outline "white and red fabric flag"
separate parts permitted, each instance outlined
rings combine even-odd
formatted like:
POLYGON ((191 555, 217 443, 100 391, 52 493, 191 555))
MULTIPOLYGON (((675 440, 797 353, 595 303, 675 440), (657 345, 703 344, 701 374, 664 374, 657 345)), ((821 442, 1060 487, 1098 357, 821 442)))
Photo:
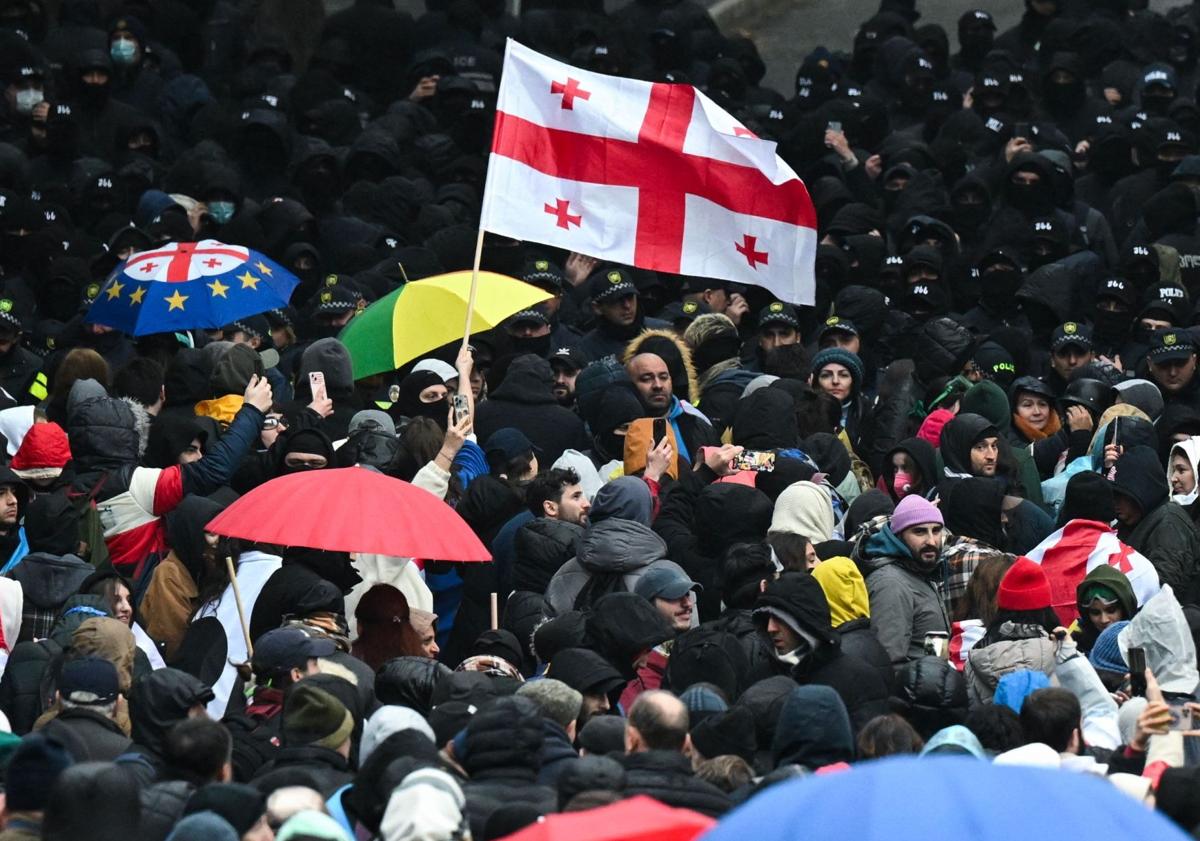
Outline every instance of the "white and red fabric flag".
POLYGON ((480 227, 492 232, 655 271, 725 279, 765 287, 784 302, 813 304, 817 216, 804 183, 776 153, 776 144, 757 137, 697 89, 684 85, 637 81, 586 71, 554 60, 510 40, 506 50, 480 227))
POLYGON ((1041 565, 1050 583, 1055 610, 1065 626, 1077 617, 1076 588, 1086 575, 1100 565, 1114 566, 1128 578, 1139 606, 1159 592, 1160 584, 1157 572, 1150 560, 1119 540, 1115 532, 1105 524, 1097 521, 1075 519, 1050 535, 1025 556, 1041 565))

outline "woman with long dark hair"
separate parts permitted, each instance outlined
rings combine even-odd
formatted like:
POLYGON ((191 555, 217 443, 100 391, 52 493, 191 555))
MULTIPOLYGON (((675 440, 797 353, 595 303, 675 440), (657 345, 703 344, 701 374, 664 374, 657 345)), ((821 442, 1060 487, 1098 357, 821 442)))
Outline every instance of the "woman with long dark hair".
POLYGON ((983 638, 970 651, 965 668, 970 704, 974 707, 990 702, 1002 675, 1018 670, 1040 671, 1048 676, 1054 672, 1056 647, 1052 636, 1062 624, 1052 607, 1052 595, 1048 579, 1039 564, 1022 556, 1010 567, 1001 579, 996 598, 996 611, 983 638))
POLYGON ((423 656, 422 641, 411 621, 410 609, 406 598, 400 590, 390 584, 376 584, 367 591, 359 602, 355 612, 358 637, 352 647, 351 653, 366 663, 373 670, 378 670, 384 662, 399 656, 423 656))

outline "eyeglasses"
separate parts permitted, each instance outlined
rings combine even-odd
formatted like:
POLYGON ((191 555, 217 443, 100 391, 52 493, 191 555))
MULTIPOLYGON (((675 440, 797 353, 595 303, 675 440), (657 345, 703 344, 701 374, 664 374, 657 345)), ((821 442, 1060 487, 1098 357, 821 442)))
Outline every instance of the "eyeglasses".
POLYGON ((263 430, 286 429, 287 425, 286 421, 281 417, 268 416, 263 423, 263 430))

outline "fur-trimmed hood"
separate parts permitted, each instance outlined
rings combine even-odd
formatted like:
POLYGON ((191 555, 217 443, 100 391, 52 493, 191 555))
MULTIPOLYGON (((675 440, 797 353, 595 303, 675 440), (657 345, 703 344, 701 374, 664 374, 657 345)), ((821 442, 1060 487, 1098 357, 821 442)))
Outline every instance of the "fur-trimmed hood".
POLYGON ((110 469, 128 464, 138 464, 146 449, 149 436, 149 416, 145 408, 135 401, 108 397, 103 387, 93 380, 79 380, 72 388, 68 402, 68 433, 74 462, 79 473, 110 469))
POLYGON ((678 334, 668 329, 647 329, 629 342, 621 356, 622 363, 627 364, 635 356, 641 353, 653 353, 664 359, 672 376, 674 395, 696 405, 700 398, 700 387, 692 356, 691 348, 687 344, 678 334))

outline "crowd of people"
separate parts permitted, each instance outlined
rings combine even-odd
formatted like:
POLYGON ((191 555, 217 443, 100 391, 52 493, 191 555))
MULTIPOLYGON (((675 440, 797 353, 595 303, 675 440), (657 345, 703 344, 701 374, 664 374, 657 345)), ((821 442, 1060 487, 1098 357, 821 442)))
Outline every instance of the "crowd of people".
POLYGON ((0 666, 1 841, 332 841, 503 838, 555 812, 586 810, 641 795, 717 818, 769 787, 899 754, 946 755, 1092 775, 1200 833, 1200 772, 1192 734, 1200 624, 1200 264, 1199 8, 1149 11, 1144 0, 1027 0, 1019 24, 1001 33, 989 13, 965 8, 954 34, 922 21, 913 0, 883 0, 848 49, 798 54, 794 89, 772 90, 751 36, 721 29, 695 0, 633 0, 614 12, 597 0, 527 0, 518 19, 498 0, 431 0, 416 20, 384 0, 360 0, 330 15, 317 0, 0 0, 0 666), (544 290, 546 301, 390 373, 360 378, 339 332, 373 302, 410 281, 471 267, 505 38, 584 68, 628 77, 695 85, 778 152, 804 179, 817 210, 816 305, 803 307, 721 279, 661 274, 488 235, 481 264, 544 290), (492 554, 489 564, 229 540, 205 528, 241 495, 287 474, 354 466, 406 481, 446 502, 492 554), (124 258, 170 243, 207 239, 256 249, 300 279, 290 304, 213 329, 130 336, 88 315, 124 258))

